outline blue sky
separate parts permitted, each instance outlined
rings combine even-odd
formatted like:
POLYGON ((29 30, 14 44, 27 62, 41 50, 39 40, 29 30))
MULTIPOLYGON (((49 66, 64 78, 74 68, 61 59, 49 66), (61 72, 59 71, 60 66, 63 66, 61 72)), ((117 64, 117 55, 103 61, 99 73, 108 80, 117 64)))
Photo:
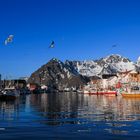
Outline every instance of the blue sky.
POLYGON ((131 60, 136 61, 137 57, 140 56, 140 0, 0 0, 0 69, 0 73, 5 77, 13 77, 28 76, 34 71, 42 65, 48 62, 51 58, 55 57, 63 61, 67 59, 73 60, 96 59, 103 57, 110 54, 120 54, 131 59, 131 60), (14 35, 14 39, 13 43, 9 44, 8 46, 4 46, 4 41, 10 33, 14 35), (55 42, 55 48, 51 49, 47 48, 52 40, 56 41, 55 42), (117 44, 117 48, 112 48, 110 47, 115 44, 117 44))

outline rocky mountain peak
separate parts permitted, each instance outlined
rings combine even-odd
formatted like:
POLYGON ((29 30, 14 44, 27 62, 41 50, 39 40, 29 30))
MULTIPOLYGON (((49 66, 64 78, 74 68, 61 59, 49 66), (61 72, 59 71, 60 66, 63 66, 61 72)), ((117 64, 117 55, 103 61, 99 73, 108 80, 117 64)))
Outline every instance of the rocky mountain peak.
POLYGON ((129 59, 117 54, 113 54, 109 56, 108 56, 105 58, 104 59, 105 62, 110 63, 114 63, 125 62, 123 63, 131 62, 129 59))
POLYGON ((62 64, 63 62, 56 58, 52 58, 48 63, 48 64, 51 63, 53 64, 54 63, 62 64))
POLYGON ((136 69, 136 65, 132 62, 129 59, 117 54, 114 54, 110 55, 104 58, 98 59, 100 60, 94 60, 96 61, 92 60, 80 61, 81 62, 77 61, 78 62, 74 61, 67 61, 67 63, 70 67, 74 67, 75 70, 82 75, 90 77, 93 76, 97 76, 98 74, 98 76, 103 74, 107 74, 116 73, 121 71, 132 70, 136 69))
POLYGON ((63 88, 68 87, 79 87, 81 85, 85 84, 88 80, 88 79, 79 74, 74 70, 72 68, 65 64, 61 61, 55 58, 53 58, 46 64, 41 67, 36 71, 33 73, 32 74, 28 81, 30 82, 28 83, 36 83, 40 85, 47 85, 48 87, 52 87, 56 89, 58 89, 63 86, 63 88))

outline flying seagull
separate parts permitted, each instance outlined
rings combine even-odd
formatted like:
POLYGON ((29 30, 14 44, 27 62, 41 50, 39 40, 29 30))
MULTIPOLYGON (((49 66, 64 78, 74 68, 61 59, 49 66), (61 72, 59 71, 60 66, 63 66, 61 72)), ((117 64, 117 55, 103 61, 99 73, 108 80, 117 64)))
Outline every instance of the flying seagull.
POLYGON ((9 35, 7 39, 5 40, 4 44, 7 45, 9 43, 13 42, 14 35, 9 35))
POLYGON ((50 48, 54 48, 55 46, 55 45, 54 41, 52 41, 49 47, 50 48))

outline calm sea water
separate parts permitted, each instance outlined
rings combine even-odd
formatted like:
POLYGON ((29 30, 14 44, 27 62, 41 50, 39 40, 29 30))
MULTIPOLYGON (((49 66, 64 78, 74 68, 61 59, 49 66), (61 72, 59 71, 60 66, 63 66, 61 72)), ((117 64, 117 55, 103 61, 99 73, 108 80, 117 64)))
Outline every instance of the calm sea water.
POLYGON ((125 99, 121 97, 115 97, 95 96, 93 95, 91 96, 74 93, 52 93, 50 94, 30 95, 19 97, 21 98, 13 102, 8 102, 0 101, 0 140, 40 140, 38 139, 47 140, 47 139, 54 140, 60 140, 67 139, 65 140, 74 139, 90 139, 94 140, 98 139, 109 140, 122 140, 140 139, 140 99, 125 99))

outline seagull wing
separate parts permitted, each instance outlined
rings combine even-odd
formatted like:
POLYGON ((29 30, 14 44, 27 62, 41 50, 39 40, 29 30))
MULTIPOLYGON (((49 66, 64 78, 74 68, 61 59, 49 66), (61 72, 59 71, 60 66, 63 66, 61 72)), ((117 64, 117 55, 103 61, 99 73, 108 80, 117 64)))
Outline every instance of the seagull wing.
POLYGON ((54 48, 55 46, 54 41, 52 41, 50 45, 50 48, 54 48))

